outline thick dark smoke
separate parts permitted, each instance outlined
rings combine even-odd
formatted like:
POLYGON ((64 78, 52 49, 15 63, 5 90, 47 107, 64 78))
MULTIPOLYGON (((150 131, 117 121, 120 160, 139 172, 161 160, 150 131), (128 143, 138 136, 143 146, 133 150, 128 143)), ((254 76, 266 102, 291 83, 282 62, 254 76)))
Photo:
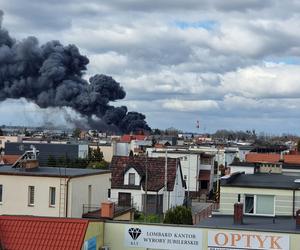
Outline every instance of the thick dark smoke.
POLYGON ((145 120, 145 115, 134 112, 128 112, 126 106, 118 107, 111 106, 110 103, 124 98, 126 94, 123 88, 111 77, 104 75, 96 75, 90 78, 88 82, 82 78, 83 75, 89 62, 88 58, 80 54, 78 48, 74 45, 63 46, 59 41, 52 41, 40 46, 36 37, 29 37, 21 41, 17 41, 10 37, 9 33, 2 27, 2 17, 3 13, 0 10, 0 102, 8 98, 18 99, 22 97, 37 104, 40 108, 57 107, 70 107, 87 118, 89 127, 103 130, 109 129, 118 130, 123 132, 127 132, 150 129, 145 120))

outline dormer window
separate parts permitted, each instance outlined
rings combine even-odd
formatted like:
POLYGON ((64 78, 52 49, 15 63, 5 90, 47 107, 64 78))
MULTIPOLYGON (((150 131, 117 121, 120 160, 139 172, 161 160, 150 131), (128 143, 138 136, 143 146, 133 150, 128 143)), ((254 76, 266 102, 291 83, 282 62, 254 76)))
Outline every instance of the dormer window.
POLYGON ((131 185, 135 185, 135 173, 129 173, 129 183, 127 184, 131 185))

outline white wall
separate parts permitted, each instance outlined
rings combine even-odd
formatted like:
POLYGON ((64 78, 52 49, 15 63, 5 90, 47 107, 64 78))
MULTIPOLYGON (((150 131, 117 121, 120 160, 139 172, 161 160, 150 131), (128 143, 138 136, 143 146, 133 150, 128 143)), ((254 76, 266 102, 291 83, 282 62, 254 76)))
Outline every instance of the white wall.
POLYGON ((174 189, 171 193, 170 191, 170 203, 171 207, 176 207, 174 206, 182 205, 184 201, 185 195, 185 189, 184 189, 181 177, 179 168, 177 168, 176 178, 175 181, 174 189))
MULTIPOLYGON (((198 154, 192 154, 180 153, 178 152, 174 153, 168 152, 167 157, 172 158, 180 158, 180 162, 182 170, 183 178, 186 176, 186 182, 187 188, 191 191, 197 191, 198 186, 197 181, 198 183, 198 173, 200 169, 200 155, 198 154), (189 177, 190 174, 190 179, 189 177)), ((165 152, 160 152, 150 151, 149 149, 149 157, 165 157, 165 152)), ((211 167, 211 166, 207 167, 210 171, 211 167)))
POLYGON ((74 217, 81 218, 83 211, 83 204, 88 205, 88 186, 91 185, 92 187, 92 194, 91 205, 100 206, 102 201, 108 201, 108 190, 111 186, 110 180, 111 178, 111 173, 105 173, 107 174, 93 175, 87 176, 74 178, 70 179, 69 186, 69 197, 68 217, 74 217))
POLYGON ((124 178, 124 185, 129 185, 129 174, 131 173, 135 174, 135 184, 133 184, 137 186, 139 185, 141 180, 140 176, 134 168, 131 168, 125 173, 124 178))
POLYGON ((230 166, 230 172, 231 174, 237 172, 245 172, 245 174, 254 174, 254 167, 242 166, 230 166))
MULTIPOLYGON (((119 192, 122 193, 131 193, 131 197, 133 206, 137 209, 137 210, 142 211, 142 194, 144 194, 145 193, 141 190, 123 189, 111 189, 111 199, 113 202, 117 202, 118 200, 118 196, 119 192)), ((148 193, 150 193, 149 191, 148 193)))
POLYGON ((3 186, 3 200, 0 206, 0 214, 28 215, 43 216, 52 216, 59 217, 59 195, 60 179, 55 177, 40 177, 24 176, 4 175, 0 175, 0 182, 3 186), (34 206, 28 206, 28 186, 35 186, 35 202, 34 206), (55 207, 49 207, 49 187, 56 187, 56 203, 55 207))
POLYGON ((115 155, 120 156, 128 156, 130 152, 130 148, 128 143, 118 142, 116 144, 116 150, 115 155))
MULTIPOLYGON (((111 145, 99 145, 100 150, 103 154, 103 157, 105 161, 110 162, 111 162, 114 152, 114 148, 113 144, 114 146, 113 142, 111 145)), ((92 146, 89 146, 93 149, 97 149, 97 146, 90 145, 92 146)))

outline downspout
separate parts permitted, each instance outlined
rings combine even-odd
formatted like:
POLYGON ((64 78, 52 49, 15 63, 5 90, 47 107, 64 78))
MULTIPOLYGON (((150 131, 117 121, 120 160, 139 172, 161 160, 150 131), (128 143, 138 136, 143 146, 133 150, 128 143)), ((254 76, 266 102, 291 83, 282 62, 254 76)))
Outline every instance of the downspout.
POLYGON ((296 191, 297 190, 293 189, 293 214, 292 215, 294 219, 295 217, 295 195, 296 191))
POLYGON ((68 205, 69 191, 69 182, 71 179, 71 177, 69 177, 66 183, 66 209, 65 216, 67 219, 68 215, 68 207, 69 203, 68 205))

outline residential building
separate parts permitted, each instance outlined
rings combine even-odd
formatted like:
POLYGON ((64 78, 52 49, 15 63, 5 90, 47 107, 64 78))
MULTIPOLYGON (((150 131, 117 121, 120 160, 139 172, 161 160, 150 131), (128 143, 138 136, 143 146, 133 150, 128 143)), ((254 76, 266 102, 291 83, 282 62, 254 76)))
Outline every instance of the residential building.
POLYGON ((39 167, 35 165, 34 161, 30 161, 24 165, 24 161, 20 166, 4 166, 0 167, 0 214, 13 215, 28 215, 58 217, 68 217, 81 218, 83 213, 83 205, 100 204, 108 199, 108 190, 110 186, 111 171, 106 170, 82 169, 50 167, 39 167))
POLYGON ((119 206, 128 206, 133 205, 137 210, 157 214, 163 213, 170 208, 179 205, 183 204, 185 196, 185 185, 179 160, 171 158, 158 158, 142 156, 126 157, 114 156, 111 165, 112 172, 111 193, 111 201, 117 201, 119 206))
POLYGON ((300 192, 298 191, 300 187, 299 179, 295 176, 283 175, 279 173, 258 173, 254 174, 234 173, 234 174, 222 177, 221 181, 220 196, 220 207, 219 212, 222 214, 233 215, 234 211, 233 204, 240 202, 244 204, 243 213, 247 215, 265 216, 269 216, 273 217, 278 216, 295 216, 296 211, 300 209, 300 192))
POLYGON ((214 174, 218 174, 214 170, 214 163, 215 155, 210 152, 206 153, 207 152, 193 150, 189 150, 185 148, 171 148, 148 148, 147 151, 148 155, 152 157, 165 157, 167 154, 167 157, 179 159, 181 164, 182 168, 183 175, 187 185, 187 194, 191 197, 197 197, 202 196, 206 197, 213 188, 213 185, 216 178, 214 174))

